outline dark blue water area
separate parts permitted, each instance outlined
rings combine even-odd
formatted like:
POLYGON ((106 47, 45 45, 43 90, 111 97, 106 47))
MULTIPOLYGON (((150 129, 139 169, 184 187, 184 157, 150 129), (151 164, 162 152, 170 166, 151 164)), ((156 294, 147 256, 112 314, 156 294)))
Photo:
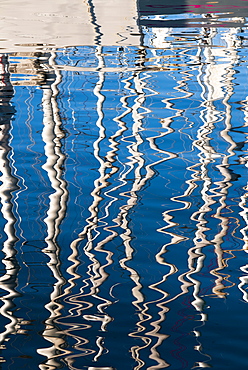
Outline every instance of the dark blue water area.
POLYGON ((55 65, 47 60, 45 68, 53 70, 46 84, 16 84, 12 75, 13 95, 8 103, 12 113, 5 117, 6 126, 0 144, 1 183, 0 194, 1 207, 0 234, 2 238, 0 292, 1 303, 0 312, 1 369, 119 369, 188 369, 204 367, 223 369, 247 368, 247 236, 247 88, 245 82, 247 71, 247 49, 243 44, 248 30, 233 32, 224 28, 215 31, 186 29, 168 30, 169 47, 156 47, 156 30, 147 30, 145 35, 150 41, 147 47, 91 46, 66 48, 55 52, 55 65))

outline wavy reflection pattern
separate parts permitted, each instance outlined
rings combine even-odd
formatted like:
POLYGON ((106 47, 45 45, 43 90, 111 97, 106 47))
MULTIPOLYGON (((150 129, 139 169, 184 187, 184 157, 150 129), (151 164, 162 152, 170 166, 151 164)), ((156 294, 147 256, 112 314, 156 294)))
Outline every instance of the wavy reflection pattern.
MULTIPOLYGON (((13 86, 10 81, 8 56, 0 55, 1 76, 0 93, 1 104, 0 111, 1 133, 0 156, 1 180, 0 193, 2 221, 1 219, 2 255, 2 260, 0 284, 1 288, 1 306, 0 310, 2 319, 0 338, 1 349, 5 349, 6 342, 9 338, 9 334, 16 334, 21 331, 20 326, 22 319, 16 315, 12 313, 14 306, 13 300, 19 296, 17 286, 18 272, 20 267, 16 258, 16 251, 15 247, 18 240, 15 229, 15 225, 17 221, 14 209, 15 209, 16 192, 18 189, 18 180, 15 175, 15 167, 13 157, 13 149, 11 145, 11 119, 15 111, 11 104, 11 99, 14 94, 13 86)), ((4 362, 6 358, 2 357, 0 361, 4 362)))
MULTIPOLYGON (((1 56, 0 113, 1 132, 0 151, 1 185, 0 189, 2 250, 1 303, 2 326, 0 335, 3 367, 10 369, 20 366, 52 370, 61 368, 98 370, 102 369, 184 369, 208 367, 230 368, 236 361, 243 369, 246 351, 244 318, 247 301, 248 271, 246 261, 248 220, 247 215, 247 93, 242 84, 245 57, 244 38, 238 28, 199 28, 194 31, 179 32, 171 28, 146 28, 141 26, 145 45, 138 47, 100 47, 100 32, 96 46, 75 47, 29 55, 1 56), (33 65, 32 77, 20 78, 21 66, 33 65), (238 314, 232 321, 230 311, 238 314), (239 361, 233 354, 239 350, 239 361), (229 334, 231 342, 224 342, 229 334)), ((95 7, 88 1, 93 19, 95 7)))

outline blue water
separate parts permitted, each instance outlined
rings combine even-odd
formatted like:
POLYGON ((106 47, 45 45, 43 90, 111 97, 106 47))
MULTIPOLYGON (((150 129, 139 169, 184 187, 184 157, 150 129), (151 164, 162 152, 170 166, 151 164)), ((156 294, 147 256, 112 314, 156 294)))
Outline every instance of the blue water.
MULTIPOLYGON (((209 367, 220 370, 233 369, 247 369, 248 240, 247 175, 248 146, 247 135, 248 120, 247 107, 247 43, 248 31, 243 22, 241 27, 177 27, 173 22, 181 16, 166 16, 173 23, 171 28, 153 28, 140 25, 144 43, 139 46, 105 46, 98 45, 74 46, 41 52, 35 55, 4 53, 1 60, 4 70, 0 87, 0 157, 1 179, 0 195, 1 275, 0 281, 1 295, 0 320, 1 369, 37 369, 48 370, 67 369, 110 370, 169 369, 173 370, 209 367), (36 74, 13 68, 30 59, 34 62, 36 74)), ((195 14, 186 14, 188 19, 194 20, 195 14)))

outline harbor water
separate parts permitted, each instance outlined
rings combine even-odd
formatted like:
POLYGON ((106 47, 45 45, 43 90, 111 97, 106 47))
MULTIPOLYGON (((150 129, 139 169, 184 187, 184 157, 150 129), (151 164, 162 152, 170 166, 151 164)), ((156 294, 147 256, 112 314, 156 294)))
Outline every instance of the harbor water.
POLYGON ((248 2, 189 0, 112 0, 106 3, 101 0, 42 1, 0 0, 0 235, 1 239, 0 272, 0 370, 28 369, 55 370, 168 370, 211 368, 218 370, 246 370, 248 362, 247 346, 248 338, 248 184, 248 2))

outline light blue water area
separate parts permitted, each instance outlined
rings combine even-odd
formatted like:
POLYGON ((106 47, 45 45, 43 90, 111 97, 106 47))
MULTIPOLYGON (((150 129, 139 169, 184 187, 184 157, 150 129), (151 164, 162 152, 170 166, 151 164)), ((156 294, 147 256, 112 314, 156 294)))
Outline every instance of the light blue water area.
MULTIPOLYGON (((36 74, 11 72, 11 66, 18 57, 12 53, 6 54, 2 63, 6 67, 0 88, 1 120, 0 160, 1 176, 0 199, 1 204, 0 233, 2 242, 0 290, 1 294, 0 320, 1 369, 117 369, 169 369, 173 370, 209 367, 219 369, 247 369, 247 247, 247 149, 247 27, 150 28, 140 24, 144 44, 138 46, 75 46, 42 52, 32 57, 36 62, 36 74)), ((30 55, 22 55, 20 61, 29 60, 30 55)), ((174 21, 182 16, 167 16, 174 21)))

